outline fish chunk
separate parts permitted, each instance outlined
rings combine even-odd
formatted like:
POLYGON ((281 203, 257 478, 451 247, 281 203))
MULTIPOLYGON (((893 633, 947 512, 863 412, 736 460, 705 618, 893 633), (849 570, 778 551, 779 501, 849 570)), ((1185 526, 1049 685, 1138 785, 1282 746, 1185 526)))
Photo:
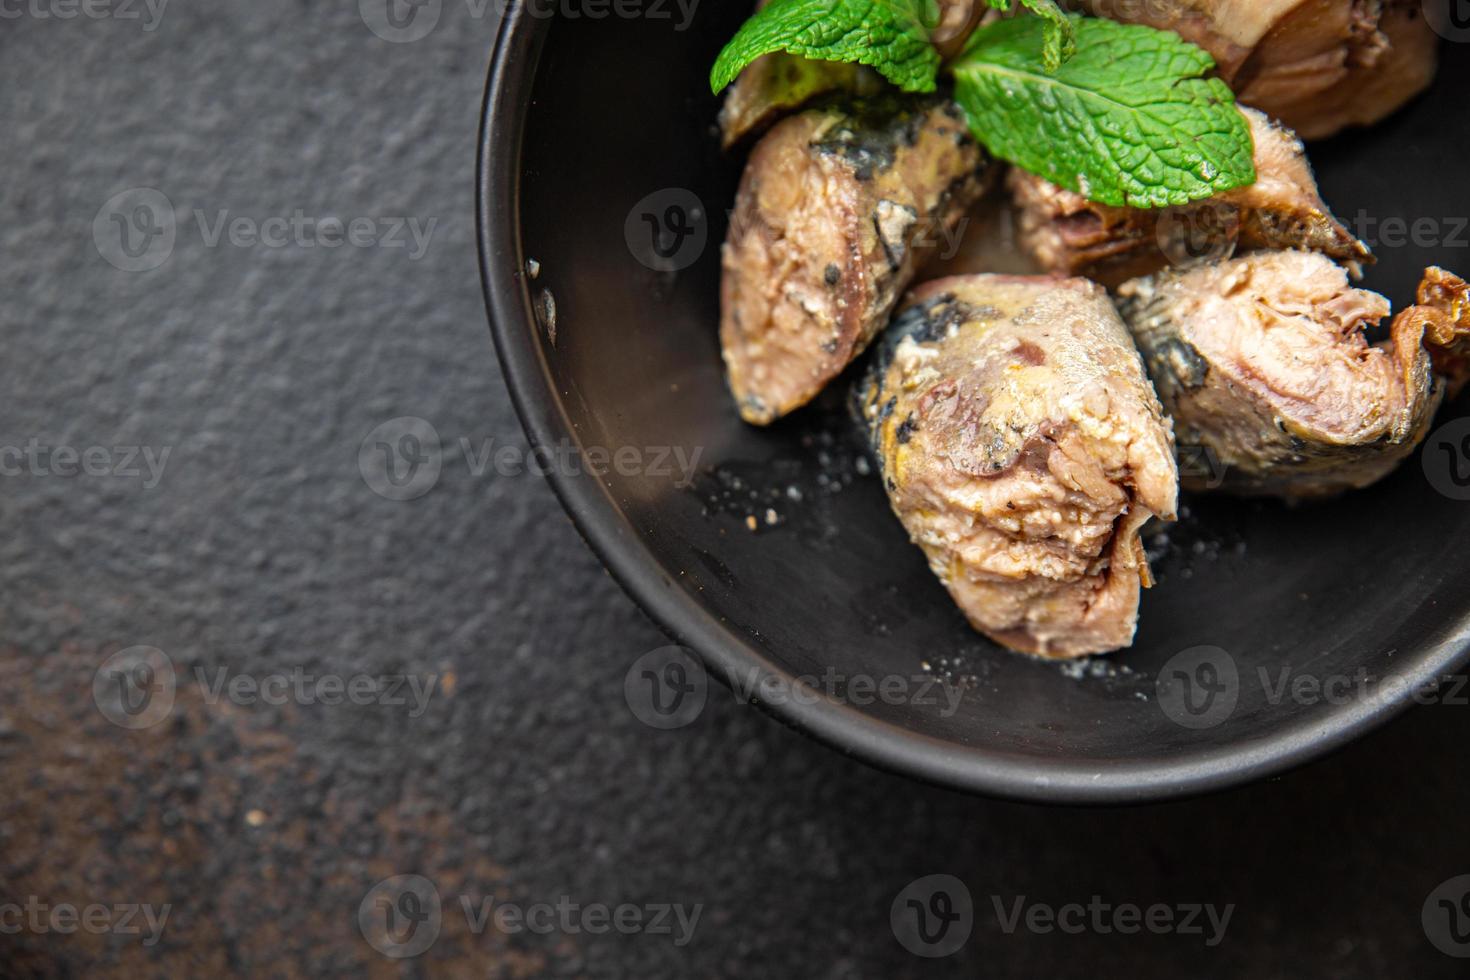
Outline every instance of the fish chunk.
POLYGON ((870 344, 921 264, 952 238, 967 209, 988 186, 992 165, 971 135, 960 107, 944 98, 886 98, 812 109, 782 121, 757 144, 743 176, 722 257, 721 337, 729 384, 745 421, 765 425, 807 403, 870 344))
POLYGON ((1131 278, 1150 275, 1170 264, 1190 264, 1200 258, 1228 258, 1236 248, 1302 249, 1321 252, 1349 265, 1373 262, 1371 251, 1334 217, 1323 200, 1300 139, 1256 110, 1242 107, 1255 144, 1254 159, 1258 176, 1257 183, 1193 205, 1161 210, 1114 207, 1090 202, 1082 195, 1056 186, 1036 175, 1014 168, 1006 180, 1019 210, 1019 231, 1022 244, 1045 270, 1067 275, 1083 275, 1114 287, 1131 278))
POLYGON ((1395 469, 1425 437, 1445 393, 1465 384, 1470 311, 1465 282, 1437 267, 1426 273, 1416 304, 1395 317, 1387 341, 1370 346, 1364 331, 1390 314, 1390 303, 1379 294, 1350 287, 1345 271, 1320 254, 1287 251, 1266 253, 1129 282, 1120 289, 1120 307, 1141 350, 1160 397, 1176 426, 1184 488, 1296 499, 1320 498, 1371 485, 1395 469))
POLYGON ((1151 582, 1138 531, 1151 517, 1176 517, 1177 475, 1171 430, 1127 332, 1104 289, 1084 279, 975 274, 932 281, 912 292, 855 393, 855 407, 880 463, 892 507, 974 628, 1013 650, 1048 658, 1072 658, 1127 647, 1135 634, 1141 587, 1151 582))
POLYGON ((1437 69, 1438 38, 1424 17, 1422 0, 1084 0, 1083 6, 1099 16, 1173 31, 1213 55, 1221 77, 1243 102, 1260 108, 1309 140, 1325 138, 1351 126, 1374 124, 1396 111, 1431 84, 1437 69))

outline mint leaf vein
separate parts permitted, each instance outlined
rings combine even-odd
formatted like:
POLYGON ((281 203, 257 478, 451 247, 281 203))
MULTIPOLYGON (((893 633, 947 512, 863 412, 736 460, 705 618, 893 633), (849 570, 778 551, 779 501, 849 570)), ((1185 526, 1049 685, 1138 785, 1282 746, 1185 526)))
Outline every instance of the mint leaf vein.
POLYGON ((1034 17, 999 22, 977 31, 954 66, 956 97, 966 111, 974 134, 996 155, 1102 204, 1148 208, 1181 205, 1255 182, 1252 137, 1230 91, 1221 80, 1201 77, 1215 65, 1209 55, 1173 34, 1104 20, 1076 19, 1077 53, 1052 73, 1047 70, 1046 25, 1034 17))

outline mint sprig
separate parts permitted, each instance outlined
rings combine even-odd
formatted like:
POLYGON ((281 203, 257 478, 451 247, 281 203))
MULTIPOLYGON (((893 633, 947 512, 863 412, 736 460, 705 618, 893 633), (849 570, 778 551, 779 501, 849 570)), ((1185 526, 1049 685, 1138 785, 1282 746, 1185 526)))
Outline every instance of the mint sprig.
MULTIPOLYGON (((1076 32, 1072 21, 1054 0, 1019 0, 1022 6, 1043 19, 1045 23, 1044 33, 1043 62, 1047 72, 1055 72, 1076 53, 1076 32)), ((1008 13, 1013 7, 1013 0, 985 0, 990 8, 1008 13)))
POLYGON ((1034 17, 1001 21, 977 31, 953 66, 956 100, 964 107, 974 134, 995 155, 1101 204, 1147 208, 1180 205, 1254 183, 1253 140, 1229 88, 1219 79, 1202 77, 1215 66, 1209 54, 1171 33, 1099 19, 1075 19, 1077 53, 1054 72, 1047 72, 1045 25, 1034 17))
MULTIPOLYGON (((951 69, 957 98, 977 139, 996 156, 1104 205, 1152 208, 1182 205, 1255 183, 1253 140, 1229 88, 1220 79, 1205 77, 1216 65, 1208 53, 1170 32, 1065 14, 1054 0, 984 0, 992 9, 1011 11, 1017 3, 1037 16, 1004 19, 976 31, 951 69)), ((941 17, 940 0, 774 0, 750 18, 721 52, 711 72, 711 87, 717 94, 757 57, 780 50, 813 60, 862 63, 875 69, 904 92, 934 92, 941 62, 929 34, 941 17)))
POLYGON ((718 93, 731 83, 749 63, 766 54, 781 50, 813 60, 858 63, 872 67, 903 91, 918 93, 934 92, 940 60, 925 26, 930 10, 930 0, 774 0, 750 17, 717 57, 710 76, 712 92, 718 93))

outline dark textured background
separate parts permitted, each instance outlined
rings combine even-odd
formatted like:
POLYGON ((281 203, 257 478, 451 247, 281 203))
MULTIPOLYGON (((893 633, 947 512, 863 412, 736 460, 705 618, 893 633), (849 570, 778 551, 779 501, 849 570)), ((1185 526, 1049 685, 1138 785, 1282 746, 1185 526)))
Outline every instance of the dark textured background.
POLYGON ((159 945, 120 935, 0 934, 0 976, 371 975, 819 976, 982 975, 1343 977, 1464 975, 1425 940, 1419 909, 1437 883, 1470 870, 1463 821, 1470 799, 1463 760, 1470 715, 1462 705, 1422 708, 1339 755, 1270 783, 1184 804, 1127 810, 1057 811, 972 799, 868 770, 718 696, 690 729, 662 734, 639 724, 624 704, 623 675, 633 658, 666 642, 597 566, 539 477, 476 476, 453 449, 432 492, 406 503, 375 496, 358 470, 358 445, 376 425, 406 414, 430 420, 445 442, 523 446, 486 329, 475 263, 472 195, 477 113, 494 23, 450 2, 435 33, 417 43, 388 44, 367 31, 354 3, 174 1, 152 33, 133 20, 0 20, 3 377, 0 445, 143 446, 172 452, 157 487, 131 477, 21 475, 0 480, 0 902, 172 903, 159 945), (1198 937, 1003 934, 988 896, 1063 903, 1099 895, 1113 902, 1235 903, 1226 942, 1207 951, 1198 937), (677 949, 666 937, 471 933, 456 905, 460 895, 509 902, 704 903, 694 942, 677 949), (193 668, 248 674, 440 674, 444 682, 420 719, 388 706, 209 704, 193 668), (439 219, 428 250, 205 247, 190 212, 274 215, 439 219), (944 871, 962 877, 976 898, 977 928, 962 954, 937 964, 911 958, 888 928, 889 902, 914 877, 944 871), (357 908, 375 881, 408 871, 431 877, 449 908, 433 949, 404 965, 384 958, 358 932, 357 908), (169 261, 153 272, 119 272, 93 246, 92 219, 114 193, 142 185, 162 190, 185 218, 169 261), (171 716, 143 732, 114 727, 92 702, 92 677, 109 653, 141 644, 166 650, 182 678, 171 716))

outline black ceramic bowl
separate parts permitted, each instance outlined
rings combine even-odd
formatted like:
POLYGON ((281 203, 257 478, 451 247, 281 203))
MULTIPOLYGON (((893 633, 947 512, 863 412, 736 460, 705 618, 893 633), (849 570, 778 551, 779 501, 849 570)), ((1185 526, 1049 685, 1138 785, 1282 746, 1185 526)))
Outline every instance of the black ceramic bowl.
MULTIPOLYGON (((706 70, 750 3, 702 4, 685 31, 676 5, 646 3, 642 18, 548 19, 515 4, 501 25, 485 102, 478 201, 484 282, 499 358, 533 444, 635 450, 602 476, 563 465, 552 482, 592 547, 643 607, 719 677, 815 678, 837 696, 768 705, 783 720, 867 762, 950 786, 1016 798, 1066 802, 1125 802, 1181 795, 1261 777, 1339 746, 1416 701, 1415 688, 1459 667, 1470 641, 1470 504, 1455 498, 1447 442, 1370 491, 1309 508, 1202 498, 1186 500, 1191 516, 1155 546, 1160 585, 1145 595, 1136 646, 1090 668, 1065 668, 1003 652, 969 630, 890 512, 877 478, 864 475, 834 399, 768 431, 741 425, 725 389, 717 340, 719 247, 742 161, 717 149, 706 70), (926 667, 970 684, 954 713, 898 680, 889 699, 842 691, 844 679, 924 676, 926 667), (703 248, 696 234, 658 272, 648 220, 695 199, 705 208, 703 248), (699 478, 688 488, 655 463, 662 446, 701 451, 699 478), (536 314, 554 300, 555 333, 536 314)), ((1470 185, 1462 178, 1470 151, 1461 108, 1470 73, 1458 45, 1448 44, 1435 91, 1386 124, 1312 149, 1327 200, 1377 246, 1381 259, 1366 283, 1405 303, 1427 262, 1466 270, 1470 185)))

